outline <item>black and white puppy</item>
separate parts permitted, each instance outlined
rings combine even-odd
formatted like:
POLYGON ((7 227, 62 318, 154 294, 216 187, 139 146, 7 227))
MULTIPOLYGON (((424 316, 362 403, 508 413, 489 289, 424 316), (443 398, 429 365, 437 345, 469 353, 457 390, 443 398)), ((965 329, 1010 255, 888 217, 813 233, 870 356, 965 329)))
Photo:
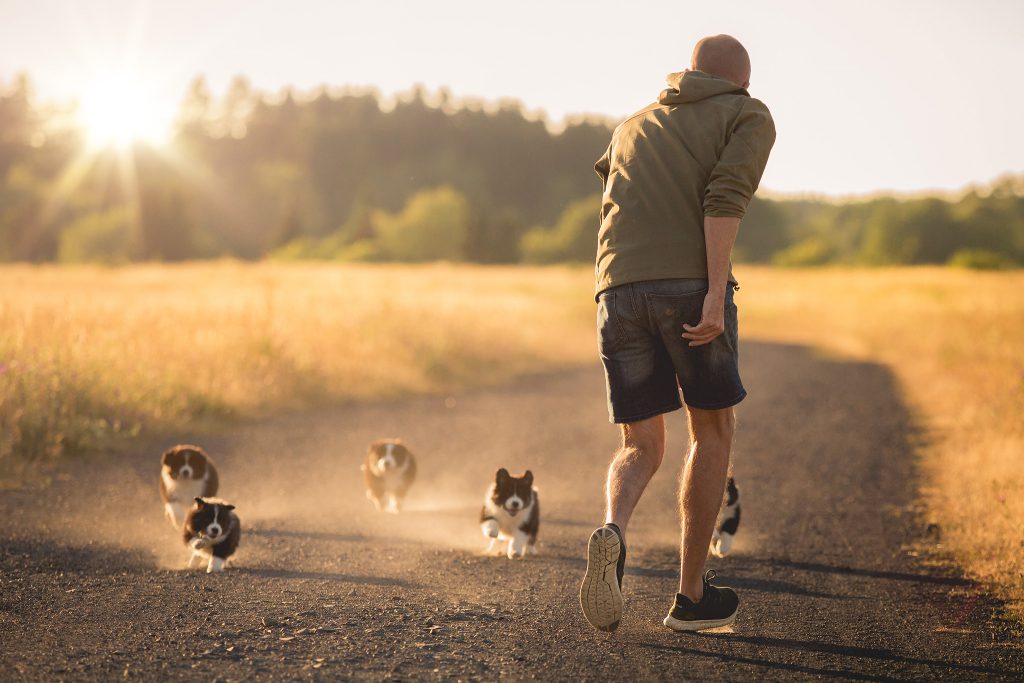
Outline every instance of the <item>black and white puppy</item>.
POLYGON ((164 452, 161 458, 160 493, 165 506, 165 514, 170 522, 177 528, 182 528, 186 513, 191 506, 194 499, 200 497, 215 496, 218 490, 219 482, 217 471, 211 459, 200 447, 193 445, 177 445, 164 452))
POLYGON ((378 511, 382 510, 397 515, 406 494, 416 477, 417 469, 415 458, 409 449, 398 439, 381 439, 370 444, 365 460, 361 467, 364 475, 367 496, 375 505, 378 511))
POLYGON ((713 554, 718 557, 724 557, 730 552, 734 537, 737 533, 740 520, 740 507, 739 492, 733 477, 731 475, 728 479, 722 507, 717 518, 713 535, 711 547, 713 554))
POLYGON ((207 573, 219 572, 223 571, 225 562, 233 555, 239 544, 241 532, 241 524, 234 511, 235 506, 218 499, 195 497, 193 506, 186 515, 183 532, 184 541, 192 553, 187 566, 191 569, 200 565, 203 561, 207 562, 207 573))
POLYGON ((506 469, 502 468, 497 471, 495 482, 487 489, 481 513, 481 529, 484 537, 491 540, 486 552, 493 552, 497 543, 508 540, 506 554, 509 559, 521 558, 527 553, 536 553, 535 545, 539 529, 539 500, 537 491, 533 486, 533 474, 528 469, 522 477, 512 477, 506 469))

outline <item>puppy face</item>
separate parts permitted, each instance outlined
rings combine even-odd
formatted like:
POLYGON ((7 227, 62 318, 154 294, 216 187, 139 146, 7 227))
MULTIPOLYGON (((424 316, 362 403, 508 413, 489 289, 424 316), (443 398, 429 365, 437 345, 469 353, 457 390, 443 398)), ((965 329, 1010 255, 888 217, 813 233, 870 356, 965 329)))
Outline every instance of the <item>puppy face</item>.
POLYGON ((188 520, 188 526, 196 535, 208 537, 211 541, 216 541, 228 533, 230 526, 230 512, 236 508, 232 505, 216 502, 209 502, 201 498, 195 498, 195 506, 188 520))
POLYGON ((162 456, 162 465, 166 473, 174 480, 202 480, 206 474, 207 466, 207 456, 198 446, 175 446, 165 452, 162 456))
POLYGON ((371 443, 367 457, 371 470, 378 474, 383 475, 394 472, 400 472, 406 469, 412 457, 411 452, 399 440, 383 440, 371 443))
POLYGON ((501 507, 511 516, 515 516, 532 501, 532 494, 533 474, 528 469, 522 477, 512 477, 506 469, 502 468, 497 471, 492 496, 492 501, 497 507, 501 507))

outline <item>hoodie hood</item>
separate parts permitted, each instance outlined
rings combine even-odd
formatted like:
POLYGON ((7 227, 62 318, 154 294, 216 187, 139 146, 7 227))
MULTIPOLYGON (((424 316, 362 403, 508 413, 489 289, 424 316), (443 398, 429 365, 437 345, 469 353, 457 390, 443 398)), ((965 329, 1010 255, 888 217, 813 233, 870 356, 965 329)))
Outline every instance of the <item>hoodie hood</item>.
POLYGON ((673 105, 694 102, 723 94, 737 94, 749 96, 747 90, 725 79, 699 71, 684 71, 670 74, 666 78, 669 88, 662 91, 658 99, 659 104, 666 105, 673 105))

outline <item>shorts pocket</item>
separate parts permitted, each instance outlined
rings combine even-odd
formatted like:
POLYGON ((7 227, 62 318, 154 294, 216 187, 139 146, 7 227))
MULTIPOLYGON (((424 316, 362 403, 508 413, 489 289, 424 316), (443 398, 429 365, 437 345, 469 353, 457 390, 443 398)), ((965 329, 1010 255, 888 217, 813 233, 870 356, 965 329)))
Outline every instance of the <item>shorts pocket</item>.
POLYGON ((624 335, 616 308, 616 292, 607 289, 599 295, 597 310, 597 325, 599 345, 599 350, 602 356, 609 356, 623 344, 624 335))
POLYGON ((687 324, 693 326, 698 324, 701 320, 704 300, 709 290, 705 288, 698 291, 680 294, 647 293, 646 297, 649 314, 663 337, 667 340, 674 339, 682 341, 681 336, 684 332, 683 325, 687 324))

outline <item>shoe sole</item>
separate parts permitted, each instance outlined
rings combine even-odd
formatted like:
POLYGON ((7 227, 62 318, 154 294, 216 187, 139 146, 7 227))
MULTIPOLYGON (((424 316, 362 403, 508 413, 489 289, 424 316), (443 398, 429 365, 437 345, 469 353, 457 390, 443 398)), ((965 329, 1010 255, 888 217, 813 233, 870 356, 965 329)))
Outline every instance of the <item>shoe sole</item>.
POLYGON ((617 628, 623 612, 623 601, 617 577, 617 566, 621 551, 621 542, 617 534, 610 529, 602 527, 594 531, 590 538, 588 549, 588 563, 587 570, 580 589, 580 604, 587 621, 595 628, 602 631, 613 631, 617 628))
POLYGON ((663 620, 663 624, 674 631, 683 632, 693 632, 721 627, 732 624, 735 620, 738 613, 738 609, 728 617, 721 619, 712 620, 688 621, 679 620, 669 615, 663 620))

